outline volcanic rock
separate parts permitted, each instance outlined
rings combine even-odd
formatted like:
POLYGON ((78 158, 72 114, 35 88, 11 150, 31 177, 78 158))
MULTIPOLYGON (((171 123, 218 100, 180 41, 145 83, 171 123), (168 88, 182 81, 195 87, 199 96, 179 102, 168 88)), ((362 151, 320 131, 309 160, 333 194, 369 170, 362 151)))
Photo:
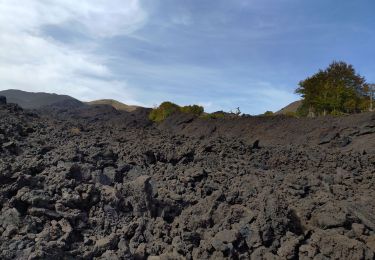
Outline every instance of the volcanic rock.
POLYGON ((0 259, 375 259, 375 210, 374 193, 375 137, 373 112, 333 118, 245 117, 230 117, 222 119, 209 119, 177 114, 160 124, 154 124, 147 119, 149 110, 140 108, 130 112, 120 111, 107 106, 58 106, 31 111, 3 102, 0 109, 0 259))

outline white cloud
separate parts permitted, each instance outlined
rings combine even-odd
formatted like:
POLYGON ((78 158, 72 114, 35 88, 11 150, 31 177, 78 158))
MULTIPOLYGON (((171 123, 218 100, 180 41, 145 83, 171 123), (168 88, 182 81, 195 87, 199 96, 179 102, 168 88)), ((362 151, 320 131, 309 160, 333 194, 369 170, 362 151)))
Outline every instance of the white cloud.
POLYGON ((78 0, 47 0, 43 1, 37 0, 2 0, 0 3, 0 27, 2 31, 18 31, 37 32, 41 26, 48 25, 78 25, 77 29, 81 27, 85 32, 97 37, 106 37, 130 33, 142 26, 146 20, 147 15, 140 5, 139 0, 78 0))
POLYGON ((43 33, 43 26, 52 25, 64 27, 69 26, 92 39, 129 34, 142 27, 148 17, 140 5, 138 0, 82 0, 78 1, 68 0, 0 0, 0 89, 14 88, 29 91, 43 91, 68 94, 84 100, 116 96, 120 100, 130 103, 135 103, 133 94, 124 81, 116 81, 110 70, 106 65, 105 57, 95 55, 92 46, 92 41, 82 48, 57 42, 43 33))

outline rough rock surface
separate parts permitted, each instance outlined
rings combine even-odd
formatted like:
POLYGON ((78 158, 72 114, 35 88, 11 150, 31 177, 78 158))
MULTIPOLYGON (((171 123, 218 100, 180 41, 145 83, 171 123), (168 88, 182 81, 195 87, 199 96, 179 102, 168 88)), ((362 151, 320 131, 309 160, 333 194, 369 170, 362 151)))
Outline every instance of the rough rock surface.
POLYGON ((245 118, 222 120, 205 120, 195 119, 176 124, 180 120, 168 121, 157 127, 147 122, 145 112, 128 114, 101 107, 91 108, 77 112, 51 113, 32 113, 12 104, 3 104, 0 108, 0 259, 267 259, 374 259, 375 245, 375 153, 374 149, 375 131, 375 114, 365 114, 339 119, 295 119, 283 117, 269 118, 245 118))

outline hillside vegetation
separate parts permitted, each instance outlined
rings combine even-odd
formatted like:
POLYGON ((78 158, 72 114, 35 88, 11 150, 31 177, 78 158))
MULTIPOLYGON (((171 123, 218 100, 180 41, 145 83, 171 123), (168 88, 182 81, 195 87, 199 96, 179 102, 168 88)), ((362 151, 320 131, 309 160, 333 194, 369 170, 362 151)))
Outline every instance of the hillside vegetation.
POLYGON ((117 110, 130 112, 134 111, 138 108, 140 107, 132 105, 127 105, 116 100, 110 99, 100 99, 102 100, 97 100, 89 102, 86 103, 89 105, 109 105, 116 109, 117 110))
POLYGON ((186 113, 198 116, 202 115, 204 112, 204 108, 201 106, 196 105, 182 106, 182 107, 178 105, 168 101, 162 103, 159 107, 155 108, 150 112, 149 117, 150 120, 156 122, 161 122, 163 121, 170 116, 174 114, 179 112, 182 113, 186 113))

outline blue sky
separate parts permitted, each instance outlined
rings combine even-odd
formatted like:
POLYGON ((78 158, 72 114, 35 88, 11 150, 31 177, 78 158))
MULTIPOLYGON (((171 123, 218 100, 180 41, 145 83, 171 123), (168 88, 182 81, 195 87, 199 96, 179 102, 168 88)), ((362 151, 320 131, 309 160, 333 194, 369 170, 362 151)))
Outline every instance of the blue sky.
POLYGON ((241 109, 245 113, 258 114, 268 110, 276 111, 291 102, 298 99, 294 92, 298 82, 335 60, 343 60, 351 64, 370 82, 375 82, 375 1, 371 0, 246 0, 184 0, 83 0, 79 1, 67 0, 40 1, 36 0, 2 0, 0 4, 0 89, 16 88, 31 91, 41 91, 68 94, 82 100, 90 100, 102 98, 112 98, 130 104, 153 106, 167 100, 182 104, 200 103, 208 111, 241 109))

